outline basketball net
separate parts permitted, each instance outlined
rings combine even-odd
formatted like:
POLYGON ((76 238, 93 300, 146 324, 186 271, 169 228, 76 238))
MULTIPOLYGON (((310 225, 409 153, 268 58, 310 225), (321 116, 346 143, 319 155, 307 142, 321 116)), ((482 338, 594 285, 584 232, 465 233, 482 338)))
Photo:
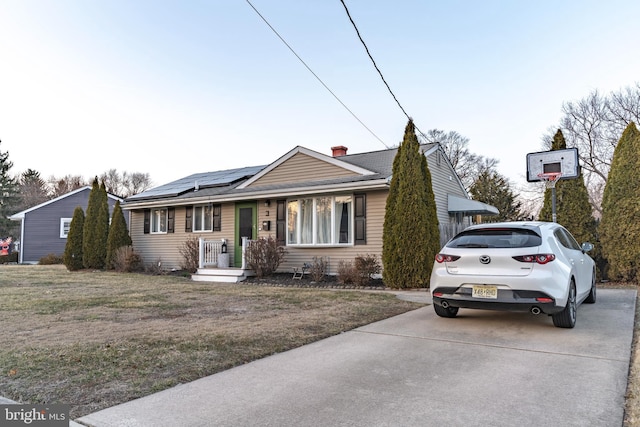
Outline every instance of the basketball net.
POLYGON ((541 173, 537 175, 540 180, 545 182, 545 186, 547 189, 551 188, 555 188, 556 183, 560 178, 562 174, 561 172, 551 172, 549 173, 541 173))

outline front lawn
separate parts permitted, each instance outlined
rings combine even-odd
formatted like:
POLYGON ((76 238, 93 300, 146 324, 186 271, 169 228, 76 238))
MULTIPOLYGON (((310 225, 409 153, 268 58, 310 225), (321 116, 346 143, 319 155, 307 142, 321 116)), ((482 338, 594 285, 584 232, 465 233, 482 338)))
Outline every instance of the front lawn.
POLYGON ((422 305, 397 299, 394 295, 375 292, 327 290, 194 282, 187 278, 94 271, 69 272, 62 266, 2 265, 0 269, 0 323, 3 337, 0 349, 0 395, 24 403, 59 403, 71 405, 71 417, 75 418, 279 352, 284 351, 376 321, 418 308, 422 305))

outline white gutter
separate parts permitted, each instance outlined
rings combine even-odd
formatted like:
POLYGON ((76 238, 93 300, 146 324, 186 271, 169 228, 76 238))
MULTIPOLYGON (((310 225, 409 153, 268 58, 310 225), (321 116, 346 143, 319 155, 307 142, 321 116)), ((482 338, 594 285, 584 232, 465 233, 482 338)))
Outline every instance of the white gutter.
POLYGON ((141 202, 126 203, 120 206, 125 210, 129 210, 154 207, 177 206, 199 204, 211 202, 215 202, 219 203, 241 201, 256 199, 293 197, 314 194, 322 194, 349 191, 360 191, 382 189, 388 189, 389 184, 386 178, 372 181, 366 181, 357 185, 353 183, 348 183, 317 186, 310 186, 283 190, 279 191, 269 190, 238 193, 227 195, 215 196, 195 197, 186 199, 182 198, 166 198, 141 202))

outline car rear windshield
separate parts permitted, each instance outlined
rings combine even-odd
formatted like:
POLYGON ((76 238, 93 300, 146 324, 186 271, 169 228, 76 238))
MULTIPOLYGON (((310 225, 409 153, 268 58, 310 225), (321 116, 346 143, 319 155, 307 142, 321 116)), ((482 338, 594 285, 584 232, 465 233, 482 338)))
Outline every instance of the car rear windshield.
POLYGON ((541 245, 541 237, 535 231, 528 229, 499 228, 493 229, 488 229, 465 230, 452 239, 446 246, 454 248, 514 248, 533 247, 541 245))

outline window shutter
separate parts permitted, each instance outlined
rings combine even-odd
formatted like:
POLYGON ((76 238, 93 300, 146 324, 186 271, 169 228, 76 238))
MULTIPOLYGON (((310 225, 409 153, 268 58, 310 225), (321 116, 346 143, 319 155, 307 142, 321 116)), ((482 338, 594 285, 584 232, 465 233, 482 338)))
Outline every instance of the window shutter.
POLYGON ((277 245, 282 246, 286 246, 286 200, 277 200, 276 221, 276 241, 277 245))
POLYGON ((366 244, 366 194, 354 194, 355 204, 355 245, 361 245, 366 244))
POLYGON ((217 204, 219 205, 213 205, 213 231, 221 231, 221 205, 217 204))
POLYGON ((185 223, 185 232, 192 232, 193 228, 192 224, 193 218, 193 206, 186 206, 185 223))
POLYGON ((149 234, 150 232, 151 213, 150 209, 145 209, 144 212, 143 231, 144 234, 149 234))
POLYGON ((167 211, 167 233, 174 233, 175 219, 175 208, 168 208, 167 211))

